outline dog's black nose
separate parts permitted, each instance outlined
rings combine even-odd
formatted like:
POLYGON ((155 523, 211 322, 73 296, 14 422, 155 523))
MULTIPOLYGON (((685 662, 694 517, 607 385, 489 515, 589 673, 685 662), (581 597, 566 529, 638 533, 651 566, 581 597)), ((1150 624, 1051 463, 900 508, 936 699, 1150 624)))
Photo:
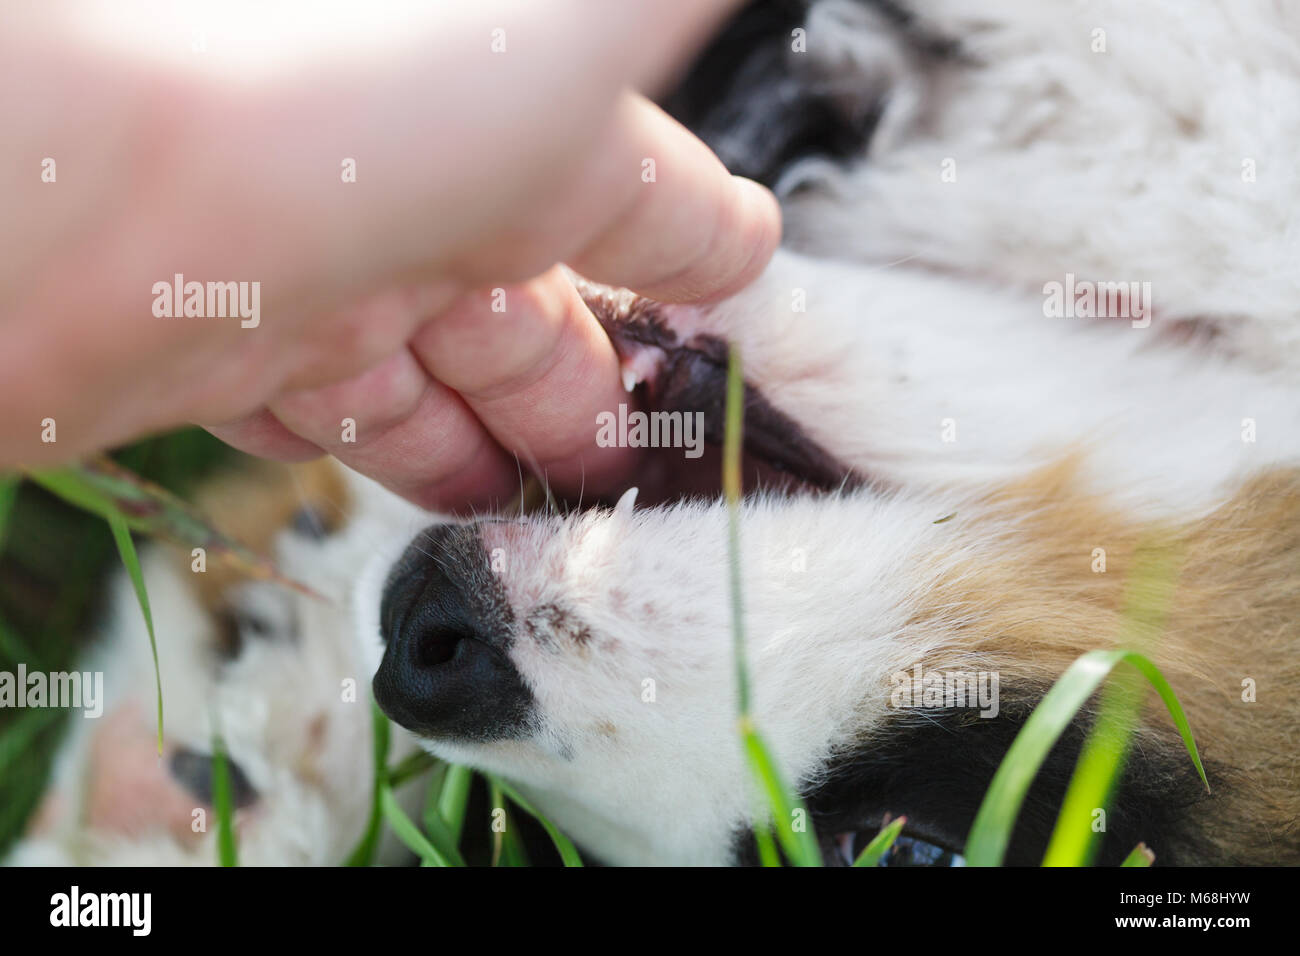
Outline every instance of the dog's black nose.
POLYGON ((492 570, 474 525, 435 525, 416 537, 393 569, 386 584, 381 604, 381 629, 388 647, 373 680, 374 697, 383 711, 397 723, 424 736, 447 739, 487 740, 521 736, 529 729, 533 698, 509 656, 513 621, 500 580, 492 570))

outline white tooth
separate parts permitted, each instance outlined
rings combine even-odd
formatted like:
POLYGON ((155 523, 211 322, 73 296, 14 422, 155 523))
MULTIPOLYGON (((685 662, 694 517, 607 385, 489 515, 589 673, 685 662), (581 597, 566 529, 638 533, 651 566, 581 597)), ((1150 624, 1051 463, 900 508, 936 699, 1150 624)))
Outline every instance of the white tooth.
POLYGON ((638 487, 631 487, 619 499, 614 508, 615 514, 619 514, 631 516, 633 512, 638 491, 638 487))
POLYGON ((628 393, 632 392, 638 383, 636 373, 632 367, 628 366, 623 366, 621 373, 623 386, 628 393))

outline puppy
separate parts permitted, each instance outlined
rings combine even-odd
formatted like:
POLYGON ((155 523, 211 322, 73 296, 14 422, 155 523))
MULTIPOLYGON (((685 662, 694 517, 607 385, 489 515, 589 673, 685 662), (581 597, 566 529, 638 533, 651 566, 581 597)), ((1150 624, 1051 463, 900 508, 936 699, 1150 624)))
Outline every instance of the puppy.
MULTIPOLYGON (((808 807, 827 863, 847 863, 888 816, 909 817, 895 862, 955 865, 989 779, 1032 708, 1077 655, 1121 642, 1153 656, 1185 705, 1213 789, 1207 796, 1161 704, 1147 709, 1107 824, 1101 862, 1114 862, 1144 840, 1164 863, 1300 863, 1294 736, 1300 582, 1300 285, 1293 143, 1300 137, 1300 14, 1273 4, 992 3, 789 0, 749 5, 664 103, 738 171, 772 184, 786 209, 787 246, 753 287, 709 307, 669 306, 577 281, 624 358, 631 410, 663 413, 668 435, 698 413, 711 443, 720 441, 726 356, 737 347, 744 363, 748 491, 739 522, 743 620, 755 720, 808 807), (974 700, 909 694, 914 675, 983 676, 974 700)), ((759 803, 738 743, 726 509, 680 448, 666 448, 622 499, 582 510, 459 521, 424 514, 343 471, 251 472, 213 484, 203 502, 220 527, 264 550, 338 606, 191 568, 190 556, 153 549, 145 557, 168 707, 166 758, 153 756, 153 667, 130 585, 119 577, 100 665, 111 699, 103 719, 79 721, 19 862, 208 863, 214 860, 207 753, 219 730, 233 760, 242 862, 339 863, 358 839, 370 807, 370 719, 363 692, 348 700, 346 681, 374 678, 375 698, 433 754, 506 776, 598 861, 617 864, 750 863, 759 803)), ((1008 861, 1039 863, 1092 712, 1088 709, 1049 757, 1023 809, 1008 861)), ((697 464, 716 475, 716 448, 697 464)))
MULTIPOLYGON (((1043 5, 822 1, 751 6, 723 35, 668 104, 738 169, 772 182, 785 201, 789 244, 755 285, 714 306, 668 306, 584 283, 584 294, 623 355, 636 408, 702 417, 709 439, 720 439, 727 351, 742 355, 752 487, 739 512, 740 572, 754 719, 809 807, 827 862, 845 862, 888 816, 906 815, 915 859, 955 863, 989 780, 1026 717, 1072 660, 1091 649, 1134 644, 1158 662, 1186 708, 1213 790, 1206 794, 1162 704, 1148 707, 1106 827, 1101 862, 1115 862, 1144 840, 1164 863, 1300 863, 1294 734, 1300 710, 1287 688, 1300 676, 1300 349, 1297 184, 1289 153, 1300 132, 1300 13, 1274 5, 1043 5), (980 674, 999 683, 995 706, 899 696, 913 675, 980 674)), ((375 698, 435 755, 507 776, 596 859, 615 864, 723 864, 750 861, 758 802, 738 741, 726 509, 719 498, 679 496, 671 481, 606 507, 514 519, 434 520, 412 539, 393 535, 359 582, 357 631, 376 661, 375 698)), ((1026 802, 1007 860, 1038 864, 1094 709, 1088 707, 1050 756, 1026 802)))
MULTIPOLYGON (((360 839, 371 810, 372 718, 365 670, 353 639, 346 607, 355 572, 381 531, 392 531, 388 494, 329 462, 302 466, 254 465, 216 479, 201 491, 198 503, 217 527, 276 559, 282 571, 318 592, 317 599, 222 568, 215 557, 198 565, 190 552, 154 545, 141 550, 142 567, 152 606, 165 708, 163 755, 158 757, 154 670, 147 633, 130 581, 122 571, 112 580, 108 619, 84 669, 102 672, 106 701, 99 717, 75 715, 42 806, 6 862, 15 865, 213 865, 217 860, 211 755, 215 736, 223 738, 231 778, 240 863, 252 865, 335 865, 343 862, 360 839)), ((398 730, 391 743, 392 761, 414 750, 409 738, 398 730)), ((408 857, 391 839, 381 846, 380 860, 397 863, 408 857)), ((419 799, 410 786, 398 798, 419 799)))

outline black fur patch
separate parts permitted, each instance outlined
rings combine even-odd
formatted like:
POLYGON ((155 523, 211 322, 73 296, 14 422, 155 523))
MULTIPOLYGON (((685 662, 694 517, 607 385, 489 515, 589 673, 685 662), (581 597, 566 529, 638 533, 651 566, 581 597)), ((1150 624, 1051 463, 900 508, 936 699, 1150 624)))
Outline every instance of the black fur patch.
MULTIPOLYGON (((858 830, 877 831, 885 817, 907 816, 904 832, 960 854, 990 781, 1033 706, 1004 701, 998 717, 985 720, 972 710, 934 710, 919 718, 915 712, 901 713, 852 750, 835 756, 816 784, 802 794, 827 858, 834 834, 858 830)), ((1135 747, 1107 818, 1097 865, 1117 866, 1139 842, 1146 842, 1162 865, 1230 864, 1242 861, 1224 859, 1199 833, 1191 807, 1209 798, 1175 734, 1157 746, 1135 747)), ((1077 722, 1069 728, 1049 754, 1024 801, 1004 863, 1014 866, 1040 866, 1087 730, 1077 722)), ((736 860, 744 866, 757 863, 752 834, 747 829, 736 837, 736 860)), ((1225 774, 1207 762, 1206 770, 1212 781, 1221 781, 1225 774)))
MULTIPOLYGON (((864 159, 891 90, 828 75, 811 52, 794 52, 792 32, 805 23, 813 0, 755 0, 741 9, 696 60, 680 84, 663 102, 664 108, 710 146, 731 172, 773 186, 787 168, 800 159, 816 156, 841 161, 864 159)), ((869 13, 860 29, 887 32, 922 65, 963 58, 957 41, 932 33, 896 0, 859 0, 869 13)))
MULTIPOLYGON (((860 748, 835 758, 824 780, 805 796, 819 833, 847 829, 848 820, 876 822, 886 814, 908 816, 908 832, 960 851, 993 776, 1031 709, 1027 706, 1005 705, 997 718, 983 719, 971 710, 940 711, 921 720, 911 715, 894 720, 860 748)), ((1155 849, 1162 864, 1199 860, 1207 852, 1181 822, 1186 808, 1206 796, 1189 759, 1179 746, 1163 747, 1133 754, 1106 822, 1106 833, 1097 863, 1116 866, 1141 841, 1155 849)), ((1082 726, 1072 724, 1048 756, 1025 799, 1005 860, 1010 865, 1040 864, 1085 737, 1082 726)))
POLYGON ((663 102, 664 108, 710 146, 731 172, 771 186, 792 162, 808 156, 847 158, 862 153, 879 117, 879 109, 871 109, 858 116, 850 115, 803 70, 803 60, 791 48, 791 31, 804 22, 809 4, 803 0, 763 0, 746 5, 726 26, 697 60, 677 89, 663 102))

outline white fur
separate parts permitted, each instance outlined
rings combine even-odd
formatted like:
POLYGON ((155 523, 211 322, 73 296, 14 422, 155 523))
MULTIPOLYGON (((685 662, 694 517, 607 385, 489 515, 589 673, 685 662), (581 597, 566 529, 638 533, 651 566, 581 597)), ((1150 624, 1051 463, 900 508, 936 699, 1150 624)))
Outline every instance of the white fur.
MULTIPOLYGON (((883 715, 885 676, 922 659, 937 669, 969 664, 944 657, 945 633, 910 628, 911 613, 949 561, 998 549, 997 536, 971 535, 980 489, 1080 448, 1092 487, 1140 516, 1190 516, 1211 507, 1248 473, 1300 456, 1300 219, 1294 149, 1300 141, 1300 8, 1270 3, 1143 3, 917 0, 923 29, 961 41, 964 63, 928 64, 877 16, 848 0, 819 0, 808 21, 808 56, 844 89, 890 92, 869 160, 847 169, 812 160, 785 176, 787 232, 798 253, 781 253, 757 284, 715 307, 673 307, 665 315, 679 335, 717 334, 741 346, 748 380, 834 454, 891 490, 811 499, 748 500, 740 516, 745 620, 756 718, 789 781, 813 781, 833 748, 883 715), (1046 319, 1041 288, 1069 272, 1084 280, 1152 282, 1156 316, 1144 330, 1123 319, 1046 319), (1177 334, 1188 319, 1214 326, 1214 343, 1177 334), (1092 53, 1093 29, 1106 30, 1107 53, 1092 53), (1256 161, 1256 182, 1242 181, 1242 160, 1256 161), (1257 441, 1242 441, 1243 419, 1255 421, 1257 441), (940 177, 946 158, 956 160, 956 182, 940 177), (956 441, 943 441, 944 418, 954 420, 956 441)), ((634 511, 631 500, 616 510, 483 526, 484 543, 508 554, 503 580, 517 622, 543 605, 561 605, 589 626, 589 640, 576 642, 535 617, 536 639, 520 629, 511 656, 536 698, 542 726, 535 738, 482 745, 428 744, 439 755, 508 776, 583 846, 612 863, 724 863, 757 804, 737 738, 724 506, 705 502, 634 511)), ((150 561, 172 734, 205 747, 214 699, 233 754, 269 797, 264 859, 333 862, 358 826, 368 779, 369 720, 355 704, 326 758, 338 793, 312 794, 286 771, 308 714, 335 711, 339 676, 367 677, 379 660, 379 595, 393 563, 429 516, 373 493, 343 543, 289 547, 288 570, 337 589, 367 555, 353 609, 364 662, 352 657, 338 616, 315 616, 298 649, 263 648, 226 678, 259 706, 241 708, 192 658, 202 620, 182 600, 175 569, 150 561)), ((137 613, 120 583, 111 666, 110 692, 151 698, 152 678, 137 613)), ((98 859, 173 858, 166 841, 112 847, 98 859)), ((637 381, 653 372, 653 354, 628 361, 637 381)))
MULTIPOLYGON (((809 19, 809 52, 843 72, 884 70, 895 91, 870 161, 847 171, 812 162, 786 179, 817 187, 786 198, 791 242, 820 258, 781 253, 757 284, 715 307, 672 307, 663 314, 682 340, 704 332, 740 345, 749 382, 845 463, 899 491, 854 493, 820 501, 765 499, 747 502, 741 515, 745 608, 756 717, 789 780, 810 783, 835 747, 884 712, 884 676, 921 659, 942 668, 945 633, 908 631, 906 622, 949 556, 997 550, 1000 541, 966 531, 979 512, 971 492, 1081 449, 1090 486, 1140 516, 1192 516, 1214 506, 1247 474, 1300 457, 1298 192, 1291 154, 1300 134, 1300 14, 1275 4, 918 3, 926 29, 958 38, 978 65, 944 67, 921 76, 911 53, 881 57, 881 34, 853 32, 865 15, 841 0, 823 0, 809 19), (1042 286, 1070 272, 1085 280, 1152 282, 1156 317, 1146 329, 1122 319, 1046 318, 1042 286), (1206 320, 1220 335, 1213 344, 1177 326, 1186 319, 1206 320), (1108 53, 1090 52, 1093 26, 1107 30, 1108 53), (1242 158, 1256 159, 1258 182, 1241 181, 1242 158), (942 181, 941 161, 956 158, 957 182, 942 181), (943 441, 944 418, 954 420, 956 441, 943 441), (1258 438, 1242 440, 1247 418, 1258 438)), ((737 741, 723 506, 695 504, 484 526, 486 547, 504 547, 510 563, 502 576, 517 621, 542 604, 570 608, 592 632, 585 642, 519 629, 510 655, 536 696, 543 728, 535 738, 482 745, 428 743, 437 754, 511 777, 581 843, 612 863, 723 863, 756 804, 737 741), (644 680, 654 680, 655 701, 643 700, 644 680)), ((357 606, 373 632, 386 563, 370 572, 357 606)))
MULTIPOLYGON (((209 752, 218 729, 232 758, 259 794, 256 804, 236 814, 241 863, 251 865, 328 865, 341 863, 362 834, 370 809, 371 748, 370 669, 354 638, 348 608, 356 570, 379 539, 379 530, 392 531, 398 503, 371 483, 353 475, 356 514, 340 533, 319 543, 285 530, 277 537, 276 554, 280 569, 331 599, 324 603, 267 582, 247 582, 234 589, 232 605, 262 621, 269 633, 246 637, 243 653, 224 665, 212 656, 216 624, 197 601, 185 578, 192 573, 187 555, 159 548, 145 549, 141 561, 153 611, 164 700, 166 746, 209 752), (355 702, 344 701, 343 680, 355 681, 355 702)), ((207 808, 207 832, 179 840, 169 832, 107 832, 84 824, 79 811, 87 792, 90 752, 100 722, 74 715, 70 738, 59 757, 51 786, 62 808, 48 830, 15 846, 8 864, 185 865, 216 863, 216 818, 207 808)), ((108 620, 86 668, 105 671, 106 714, 131 703, 153 723, 155 684, 148 636, 134 592, 124 572, 113 579, 108 620)), ((391 753, 394 761, 414 749, 409 736, 395 727, 391 753)), ((391 839, 384 847, 384 860, 399 861, 405 855, 391 839)), ((419 797, 408 787, 403 798, 419 797)))
POLYGON ((672 307, 669 321, 683 337, 706 332, 739 344, 748 380, 760 383, 764 395, 846 463, 868 476, 901 486, 966 484, 1013 476, 1081 445, 1091 448, 1088 473, 1098 489, 1145 510, 1183 510, 1212 503, 1235 481, 1265 465, 1291 459, 1300 449, 1300 406, 1292 374, 1179 342, 1159 317, 1147 328, 1134 328, 1127 319, 1047 318, 1041 298, 908 268, 866 266, 779 253, 758 283, 716 307, 672 307), (1255 441, 1242 440, 1245 419, 1255 423, 1255 441), (807 311, 791 306, 802 293, 807 311))
MULTIPOLYGON (((534 640, 519 630, 510 655, 534 694, 545 725, 536 738, 483 745, 425 743, 434 753, 517 779, 554 820, 608 862, 715 864, 729 860, 735 828, 750 819, 755 803, 738 742, 726 557, 726 514, 722 504, 696 503, 629 513, 597 512, 573 519, 490 525, 482 530, 487 548, 503 547, 512 567, 503 577, 518 621, 540 606, 556 604, 575 610, 593 634, 581 647, 554 631, 534 640)), ((910 634, 906 618, 936 571, 917 574, 921 561, 960 533, 926 500, 854 495, 827 501, 759 499, 745 505, 742 528, 745 611, 756 720, 781 759, 788 780, 813 777, 827 749, 885 713, 888 675, 916 663, 943 635, 910 634)))
MULTIPOLYGON (((844 172, 819 164, 804 175, 824 188, 787 199, 787 235, 796 246, 821 255, 916 263, 1033 290, 1070 272, 1094 280, 1150 280, 1159 312, 1166 319, 1212 319, 1232 346, 1260 362, 1300 370, 1300 324, 1295 321, 1300 292, 1300 175, 1292 158, 1300 135, 1300 6, 1259 0, 1043 3, 1038 0, 919 0, 908 4, 927 26, 957 40, 976 65, 904 73, 896 79, 908 94, 892 100, 884 122, 888 135, 865 163, 844 172), (948 157, 956 161, 957 181, 943 182, 940 165, 948 157), (1091 52, 1096 29, 1105 30, 1106 53, 1091 52), (1255 182, 1243 182, 1243 160, 1255 162, 1255 182)), ((878 38, 838 26, 857 17, 852 0, 822 0, 808 24, 808 53, 863 72, 876 68, 878 38)))

